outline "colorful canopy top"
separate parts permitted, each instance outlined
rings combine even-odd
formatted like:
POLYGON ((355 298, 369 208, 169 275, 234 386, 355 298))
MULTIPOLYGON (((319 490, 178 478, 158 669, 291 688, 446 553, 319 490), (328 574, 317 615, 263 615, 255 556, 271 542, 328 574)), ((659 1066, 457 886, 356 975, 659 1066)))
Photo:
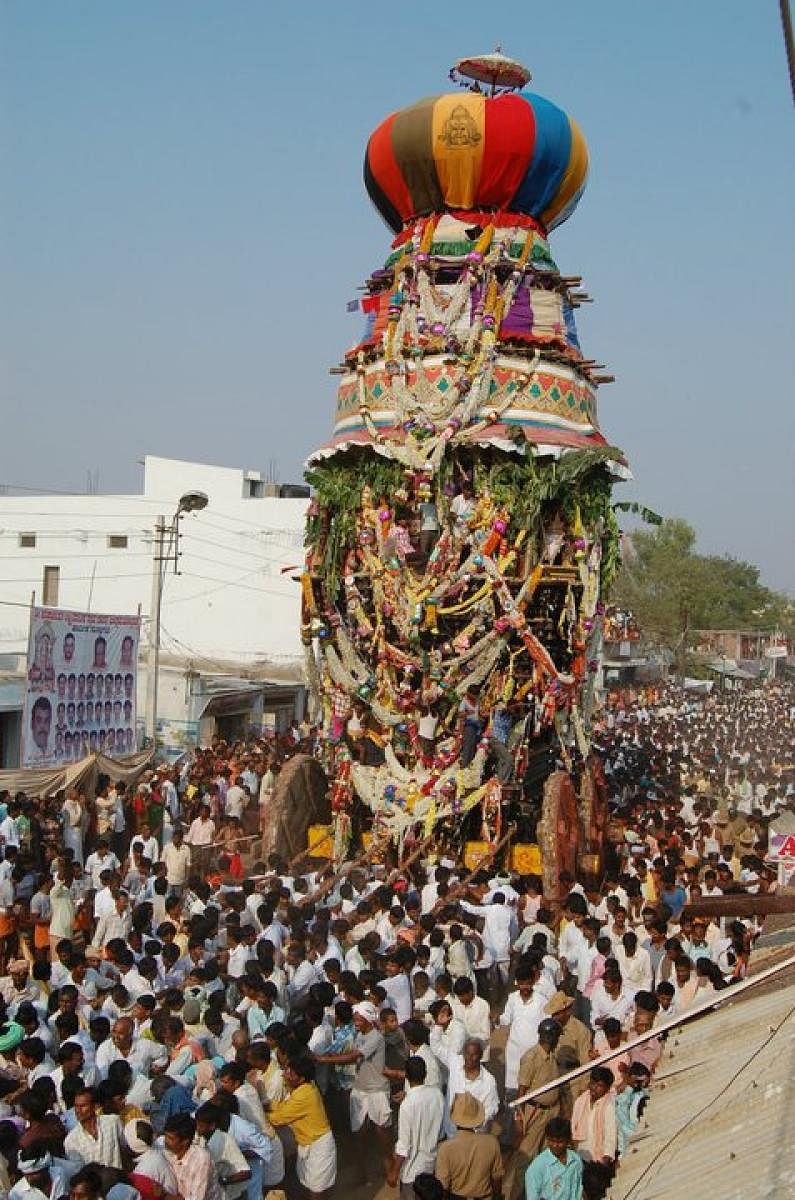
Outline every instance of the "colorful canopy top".
POLYGON ((369 138, 364 165, 365 186, 378 211, 395 233, 410 219, 448 210, 477 210, 518 212, 536 219, 546 231, 562 223, 573 212, 585 188, 589 158, 584 137, 574 121, 553 103, 529 91, 490 97, 477 93, 463 92, 427 98, 385 119, 369 138))

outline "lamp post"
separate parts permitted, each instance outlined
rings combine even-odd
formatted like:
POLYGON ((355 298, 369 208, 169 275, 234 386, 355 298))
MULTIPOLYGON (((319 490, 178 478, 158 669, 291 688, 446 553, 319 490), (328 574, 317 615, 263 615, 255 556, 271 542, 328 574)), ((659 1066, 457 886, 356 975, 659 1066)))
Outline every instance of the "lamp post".
POLYGON ((162 596, 167 565, 173 565, 174 573, 178 575, 179 543, 179 521, 185 513, 202 511, 208 504, 208 495, 199 491, 189 491, 182 495, 174 514, 168 523, 163 515, 159 516, 155 525, 149 641, 146 706, 146 735, 152 746, 156 748, 157 707, 158 693, 162 596))

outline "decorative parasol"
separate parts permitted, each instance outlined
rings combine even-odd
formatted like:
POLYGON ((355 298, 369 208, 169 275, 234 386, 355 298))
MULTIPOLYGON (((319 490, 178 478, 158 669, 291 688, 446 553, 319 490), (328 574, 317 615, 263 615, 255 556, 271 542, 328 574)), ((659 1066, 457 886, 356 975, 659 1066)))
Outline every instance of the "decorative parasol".
POLYGON ((480 91, 479 83, 488 84, 492 96, 500 92, 521 89, 531 80, 531 73, 524 65, 502 53, 499 44, 493 53, 459 59, 450 72, 450 79, 460 86, 471 90, 480 91), (473 86, 468 80, 476 81, 473 86))

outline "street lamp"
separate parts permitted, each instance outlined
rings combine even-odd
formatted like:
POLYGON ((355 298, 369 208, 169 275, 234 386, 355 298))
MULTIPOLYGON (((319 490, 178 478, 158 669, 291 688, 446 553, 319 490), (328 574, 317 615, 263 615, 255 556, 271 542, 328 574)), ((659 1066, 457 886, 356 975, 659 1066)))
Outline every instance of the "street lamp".
POLYGON ((199 491, 190 491, 183 494, 179 502, 175 518, 176 519, 183 513, 200 511, 207 507, 208 503, 208 497, 206 493, 199 491))
POLYGON ((163 515, 159 515, 155 528, 147 682, 146 735, 154 748, 156 744, 157 708, 158 693, 162 597, 167 564, 173 565, 174 574, 178 574, 179 546, 179 521, 184 514, 202 511, 208 505, 208 497, 203 491, 191 490, 181 496, 174 514, 168 523, 163 515))

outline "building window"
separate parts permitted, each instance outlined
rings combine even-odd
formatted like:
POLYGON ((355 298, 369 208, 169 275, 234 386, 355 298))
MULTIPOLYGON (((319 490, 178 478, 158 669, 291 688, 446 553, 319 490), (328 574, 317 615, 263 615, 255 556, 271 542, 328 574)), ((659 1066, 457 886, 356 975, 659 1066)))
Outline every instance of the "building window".
POLYGON ((43 571, 43 605, 52 607, 57 606, 59 597, 59 580, 60 568, 56 565, 45 565, 43 571))
POLYGON ((262 498, 265 494, 265 485, 262 480, 246 479, 244 482, 244 498, 262 498))
POLYGON ((108 548, 113 549, 126 549, 128 546, 128 539, 127 535, 108 535, 108 548))
POLYGON ((35 548, 37 539, 35 533, 24 532, 19 534, 19 548, 35 548))

